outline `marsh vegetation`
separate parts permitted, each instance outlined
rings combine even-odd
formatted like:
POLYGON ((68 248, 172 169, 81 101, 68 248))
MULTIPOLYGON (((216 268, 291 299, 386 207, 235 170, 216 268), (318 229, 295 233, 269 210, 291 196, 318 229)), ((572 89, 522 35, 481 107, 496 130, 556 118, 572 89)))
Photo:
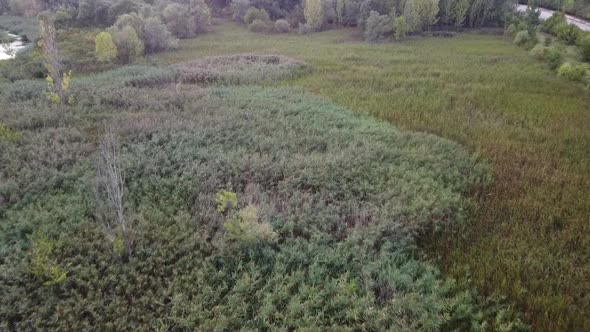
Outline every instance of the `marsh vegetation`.
POLYGON ((35 0, 0 2, 21 15, 51 18, 43 29, 34 28, 35 19, 0 16, 0 24, 11 22, 35 41, 30 50, 0 66, 0 330, 58 329, 261 329, 468 330, 588 330, 589 259, 590 121, 584 35, 555 18, 542 24, 534 14, 503 17, 502 2, 437 1, 346 1, 297 3, 172 1, 81 1, 74 6, 37 7, 35 0))

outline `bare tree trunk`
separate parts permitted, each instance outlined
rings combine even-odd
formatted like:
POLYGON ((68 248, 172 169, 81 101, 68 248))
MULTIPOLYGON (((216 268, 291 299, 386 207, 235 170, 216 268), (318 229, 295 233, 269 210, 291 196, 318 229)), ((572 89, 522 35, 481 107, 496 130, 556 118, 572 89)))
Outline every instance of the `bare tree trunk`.
MULTIPOLYGON (((108 204, 114 211, 119 228, 120 227, 125 247, 126 255, 129 256, 132 251, 132 242, 129 235, 129 230, 125 218, 125 212, 124 201, 126 188, 125 185, 125 177, 122 170, 119 154, 119 145, 111 127, 105 125, 105 135, 100 141, 100 152, 101 154, 97 169, 97 197, 105 199, 108 204)), ((112 230, 111 224, 107 224, 107 229, 112 230)))

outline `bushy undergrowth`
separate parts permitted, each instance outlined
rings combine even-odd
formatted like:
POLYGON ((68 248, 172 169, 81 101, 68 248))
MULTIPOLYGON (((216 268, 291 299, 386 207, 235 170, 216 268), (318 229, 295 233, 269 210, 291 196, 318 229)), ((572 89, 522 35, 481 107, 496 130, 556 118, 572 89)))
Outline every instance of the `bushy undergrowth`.
POLYGON ((416 240, 426 234, 462 223, 468 206, 465 194, 481 187, 488 179, 487 168, 454 143, 426 134, 401 132, 387 124, 354 114, 329 102, 298 90, 251 87, 211 87, 208 91, 193 85, 162 83, 157 86, 133 86, 127 83, 157 69, 132 67, 72 82, 79 102, 65 114, 57 114, 36 97, 9 104, 0 111, 0 119, 21 138, 9 144, 1 141, 0 188, 0 329, 124 330, 239 329, 357 328, 368 330, 404 330, 475 329, 485 327, 475 301, 416 255, 416 240), (100 122, 110 122, 122 145, 121 157, 126 179, 126 215, 134 231, 134 255, 123 261, 99 224, 93 184, 100 122), (99 95, 106 100, 126 100, 119 104, 83 102, 99 95))
POLYGON ((559 67, 558 71, 558 75, 567 79, 574 81, 580 81, 584 76, 586 71, 584 67, 580 65, 574 65, 568 62, 565 63, 559 67))
POLYGON ((259 83, 265 81, 269 81, 289 78, 299 74, 307 68, 304 63, 284 56, 272 55, 241 54, 237 55, 211 57, 194 61, 179 64, 174 66, 182 82, 187 83, 215 83, 236 84, 259 83))

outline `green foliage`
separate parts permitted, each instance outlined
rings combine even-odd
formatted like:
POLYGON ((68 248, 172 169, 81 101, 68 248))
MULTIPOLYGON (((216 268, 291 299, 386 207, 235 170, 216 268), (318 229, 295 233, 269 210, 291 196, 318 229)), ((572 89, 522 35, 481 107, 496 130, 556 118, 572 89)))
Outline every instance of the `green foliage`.
POLYGON ((0 142, 14 142, 18 141, 20 136, 15 132, 9 129, 7 126, 0 122, 0 142))
POLYGON ((544 60, 546 56, 547 50, 548 49, 541 44, 537 44, 531 49, 529 53, 534 57, 538 59, 539 60, 544 60))
MULTIPOLYGON (((233 87, 211 87, 205 90, 189 83, 176 85, 162 79, 155 85, 130 84, 164 76, 165 69, 136 66, 76 79, 73 86, 80 100, 62 121, 34 100, 10 103, 0 114, 24 136, 17 146, 0 144, 2 155, 7 157, 0 170, 12 184, 2 187, 0 203, 0 251, 5 259, 0 262, 0 325, 17 329, 53 329, 142 330, 157 326, 166 329, 255 329, 326 328, 344 329, 364 327, 368 330, 439 328, 459 329, 481 324, 475 299, 460 291, 431 265, 416 259, 417 237, 464 222, 468 200, 463 194, 480 188, 489 179, 487 168, 455 143, 427 134, 405 132, 366 116, 359 116, 326 100, 293 88, 233 87), (121 164, 127 176, 126 216, 135 229, 134 255, 125 260, 112 252, 123 252, 122 236, 106 242, 93 188, 97 119, 116 118, 114 129, 121 140, 121 164), (34 246, 41 254, 37 271, 50 271, 41 282, 61 281, 57 287, 44 287, 30 271, 26 235, 46 228, 48 237, 64 245, 34 246), (48 117, 35 126, 34 117, 48 117), (219 191, 231 187, 233 192, 219 191)), ((252 57, 257 60, 285 64, 282 56, 252 57)), ((224 58, 230 68, 237 63, 224 58)))
POLYGON ((223 214, 228 214, 237 207, 237 197, 236 193, 231 192, 227 191, 223 191, 216 194, 217 211, 223 214))
POLYGON ((179 38, 189 38, 194 36, 199 33, 206 32, 211 23, 211 15, 209 9, 203 0, 191 0, 189 4, 172 3, 168 4, 164 9, 162 13, 162 18, 168 29, 173 35, 179 38))
POLYGON ((393 32, 392 19, 387 15, 379 15, 379 13, 375 11, 371 11, 369 16, 365 24, 365 30, 364 35, 366 40, 372 42, 379 42, 389 38, 393 32))
POLYGON ((121 63, 126 64, 131 63, 137 60, 143 56, 144 52, 144 45, 134 28, 128 25, 120 29, 113 27, 108 30, 112 37, 118 51, 118 58, 121 63))
POLYGON ((195 35, 196 26, 194 20, 192 20, 188 6, 177 3, 170 3, 164 10, 162 14, 163 19, 168 29, 175 37, 182 38, 189 38, 195 35))
POLYGON ((278 240, 278 234, 274 232, 272 226, 267 222, 259 222, 258 211, 255 206, 248 206, 229 216, 229 219, 224 224, 226 235, 229 241, 236 242, 241 245, 248 246, 256 245, 273 244, 278 240))
POLYGON ((149 54, 167 50, 178 47, 178 40, 168 31, 166 26, 162 23, 160 19, 152 17, 146 19, 143 25, 143 40, 145 47, 145 52, 149 54))
POLYGON ((290 30, 290 25, 287 20, 281 19, 279 20, 277 20, 274 24, 274 30, 279 33, 288 33, 290 30))
POLYGON ((458 0, 453 2, 451 17, 455 27, 459 30, 465 23, 465 22, 467 15, 467 11, 469 10, 470 2, 469 0, 458 0))
POLYGON ((32 275, 45 286, 52 286, 65 282, 68 273, 59 267, 55 258, 55 243, 48 238, 46 234, 40 233, 31 237, 32 243, 29 255, 30 255, 30 270, 32 275))
POLYGON ((100 32, 96 37, 95 45, 96 43, 95 49, 96 57, 99 62, 110 62, 114 61, 117 57, 118 53, 117 47, 113 41, 111 34, 107 32, 100 32))
POLYGON ((259 19, 255 19, 253 22, 248 25, 248 29, 253 32, 259 32, 257 33, 268 32, 270 29, 270 27, 268 23, 259 19))
POLYGON ((550 33, 554 35, 557 35, 558 30, 556 29, 562 24, 567 24, 565 20, 564 14, 560 12, 555 12, 552 16, 542 22, 541 27, 543 31, 550 33))
POLYGON ((416 4, 416 0, 409 0, 405 2, 403 12, 403 16, 405 20, 406 24, 408 28, 408 32, 413 32, 421 30, 422 24, 420 16, 418 11, 418 7, 416 4))
POLYGON ((232 13, 232 17, 234 21, 241 23, 245 23, 244 18, 246 13, 249 8, 252 8, 249 0, 232 0, 230 7, 230 9, 232 13))
POLYGON ((557 37, 564 42, 569 45, 574 45, 580 33, 580 29, 576 26, 572 24, 563 23, 559 23, 555 28, 557 37))
POLYGON ((404 16, 399 16, 394 19, 395 40, 399 40, 404 39, 407 35, 409 31, 408 27, 406 23, 405 18, 404 16))
POLYGON ((243 17, 243 22, 248 25, 252 24, 255 20, 258 20, 264 22, 268 22, 270 19, 268 14, 265 9, 260 9, 253 7, 249 7, 246 11, 243 17))
POLYGON ((558 71, 558 75, 567 79, 574 81, 579 81, 585 76, 586 70, 583 66, 579 65, 572 65, 571 63, 567 62, 566 62, 559 67, 558 71))
POLYGON ((582 57, 584 60, 590 62, 590 33, 586 33, 579 39, 578 46, 579 46, 582 57))
POLYGON ((347 1, 345 0, 336 0, 335 12, 336 16, 337 23, 342 24, 345 22, 344 18, 346 14, 346 5, 347 1))
POLYGON ((321 0, 305 0, 304 12, 306 24, 310 26, 313 31, 319 31, 322 27, 324 23, 324 11, 321 0))
POLYGON ((419 25, 420 29, 426 29, 427 31, 431 31, 431 27, 438 21, 439 5, 439 0, 413 0, 413 8, 416 12, 416 14, 419 18, 419 25))
POLYGON ((563 58, 562 54, 557 48, 553 47, 550 47, 545 53, 545 60, 548 62, 549 66, 552 70, 556 69, 561 65, 562 59, 563 58))
POLYGON ((523 31, 519 31, 515 36, 513 42, 515 44, 519 46, 522 46, 530 42, 531 40, 530 36, 528 31, 524 30, 523 31))
POLYGON ((514 24, 510 24, 505 30, 504 35, 513 38, 517 32, 517 29, 515 25, 514 24))
POLYGON ((206 58, 199 60, 177 64, 174 67, 179 76, 179 81, 184 83, 197 84, 245 84, 271 82, 283 79, 296 77, 305 72, 307 67, 304 63, 284 56, 270 55, 238 54, 237 55, 213 57, 206 58))
POLYGON ((553 42, 553 38, 550 36, 546 36, 544 40, 544 46, 549 47, 552 43, 553 42))

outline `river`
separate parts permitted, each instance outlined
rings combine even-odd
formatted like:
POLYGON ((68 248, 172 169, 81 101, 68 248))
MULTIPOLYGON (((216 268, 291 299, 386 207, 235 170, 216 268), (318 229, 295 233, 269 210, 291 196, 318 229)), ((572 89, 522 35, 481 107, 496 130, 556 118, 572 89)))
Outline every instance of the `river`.
POLYGON ((20 36, 15 35, 8 33, 8 36, 15 38, 15 41, 11 43, 7 44, 0 44, 0 60, 4 60, 9 59, 14 57, 18 51, 26 47, 26 43, 23 42, 20 36))

